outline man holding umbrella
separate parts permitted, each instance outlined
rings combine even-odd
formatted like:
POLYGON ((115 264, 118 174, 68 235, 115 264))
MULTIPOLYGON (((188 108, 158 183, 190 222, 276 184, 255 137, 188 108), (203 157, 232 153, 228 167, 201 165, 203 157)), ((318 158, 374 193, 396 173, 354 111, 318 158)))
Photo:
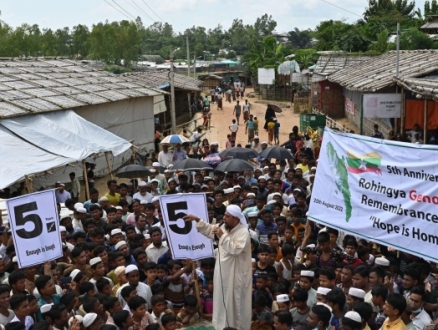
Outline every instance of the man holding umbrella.
POLYGON ((185 151, 181 148, 182 146, 179 142, 177 145, 176 143, 175 149, 173 153, 173 163, 177 163, 187 158, 187 155, 185 151))

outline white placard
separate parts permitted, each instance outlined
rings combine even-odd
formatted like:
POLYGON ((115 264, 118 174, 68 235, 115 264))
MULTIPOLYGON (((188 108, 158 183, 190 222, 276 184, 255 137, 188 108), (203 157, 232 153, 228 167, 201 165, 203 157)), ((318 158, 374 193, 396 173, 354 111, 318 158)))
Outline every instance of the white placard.
POLYGON ((436 251, 438 246, 438 146, 408 143, 378 139, 354 134, 338 133, 325 127, 322 145, 308 215, 309 219, 336 229, 433 261, 438 262, 436 251))
POLYGON ((188 214, 193 214, 208 222, 208 215, 206 199, 206 195, 202 193, 191 194, 171 195, 166 195, 160 196, 160 204, 164 223, 170 248, 174 259, 185 259, 189 258, 195 260, 212 257, 214 256, 212 240, 201 234, 196 230, 196 221, 186 222, 181 218, 188 214))
POLYGON ((16 250, 19 268, 27 267, 39 264, 59 258, 63 255, 62 248, 62 244, 59 229, 59 220, 55 195, 55 190, 48 190, 13 198, 6 201, 9 217, 9 222, 16 250))
POLYGON ((258 84, 261 85, 272 85, 274 80, 275 80, 275 69, 271 68, 273 69, 258 68, 258 84))
POLYGON ((363 118, 400 118, 401 100, 401 94, 363 94, 363 118))

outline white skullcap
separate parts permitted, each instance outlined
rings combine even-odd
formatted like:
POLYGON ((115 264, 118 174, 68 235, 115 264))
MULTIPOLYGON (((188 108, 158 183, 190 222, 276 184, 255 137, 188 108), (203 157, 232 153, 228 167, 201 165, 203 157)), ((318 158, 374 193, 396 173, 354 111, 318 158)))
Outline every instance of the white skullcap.
POLYGON ((118 210, 123 210, 123 207, 121 206, 116 206, 115 209, 118 210))
POLYGON ((308 248, 315 248, 315 244, 309 244, 305 247, 308 248))
POLYGON ((318 294, 327 295, 327 293, 331 291, 331 289, 323 287, 319 287, 318 286, 317 291, 318 294))
POLYGON ((74 205, 74 209, 76 209, 76 211, 79 207, 83 207, 84 206, 83 203, 77 202, 79 203, 75 203, 74 205))
POLYGON ((125 266, 119 266, 114 270, 114 274, 117 276, 119 276, 124 270, 125 272, 125 266))
POLYGON ((350 288, 348 294, 357 298, 364 299, 366 293, 364 292, 366 291, 356 288, 350 288))
POLYGON ((251 258, 251 262, 254 263, 256 262, 256 259, 255 258, 251 258))
POLYGON ((302 275, 300 276, 311 277, 313 278, 314 276, 314 272, 312 271, 306 270, 302 270, 300 274, 302 275))
POLYGON ((119 242, 115 245, 115 249, 117 250, 124 245, 128 245, 127 244, 125 241, 121 241, 119 242))
POLYGON ((151 201, 152 203, 158 201, 159 201, 160 198, 158 196, 154 196, 156 197, 153 197, 151 201))
POLYGON ((68 322, 68 326, 70 327, 73 322, 74 318, 78 321, 79 324, 82 324, 83 322, 83 317, 79 315, 77 315, 70 317, 70 318, 68 322))
POLYGON ((59 216, 60 220, 61 220, 65 218, 70 218, 71 216, 69 210, 66 209, 62 209, 60 213, 60 218, 59 216))
POLYGON ((203 184, 201 187, 201 189, 208 189, 209 187, 207 185, 203 184))
POLYGON ((217 142, 213 142, 209 145, 213 146, 217 146, 220 144, 217 142))
POLYGON ((66 227, 64 226, 59 226, 60 233, 61 232, 66 232, 66 227))
POLYGON ((271 205, 277 203, 277 201, 275 200, 270 200, 267 204, 267 205, 271 205))
POLYGON ((331 314, 332 312, 332 308, 328 305, 324 303, 320 302, 319 302, 315 305, 318 305, 326 307, 330 312, 331 314))
POLYGON ((360 314, 354 311, 348 311, 344 316, 344 317, 352 320, 356 322, 361 323, 362 321, 360 314))
POLYGON ((258 212, 249 212, 248 215, 249 219, 251 217, 258 217, 258 212))
POLYGON ((234 189, 232 188, 226 188, 228 189, 224 189, 224 193, 227 194, 229 194, 234 193, 234 189))
POLYGON ((92 258, 89 262, 90 266, 92 266, 100 262, 102 262, 102 259, 99 257, 94 257, 96 258, 92 258))
POLYGON ((232 189, 241 189, 243 188, 239 185, 235 185, 235 187, 234 185, 232 189))
POLYGON ((125 184, 128 186, 133 186, 133 183, 129 181, 125 184))
POLYGON ((266 145, 269 144, 265 141, 264 141, 260 144, 264 144, 266 145))
POLYGON ((18 258, 19 257, 15 256, 12 258, 12 262, 14 263, 18 263, 18 258))
POLYGON ((276 296, 276 301, 279 302, 289 302, 289 296, 286 294, 281 294, 276 296))
POLYGON ((249 193, 245 196, 250 197, 254 197, 255 199, 255 194, 253 193, 249 193))
POLYGON ((214 180, 209 176, 205 176, 204 179, 204 181, 210 180, 214 180))
POLYGON ((259 139, 259 136, 254 136, 254 139, 259 139))
POLYGON ((263 170, 269 170, 269 166, 265 166, 264 165, 263 170))
POLYGON ((100 198, 99 201, 100 202, 107 202, 110 200, 105 196, 104 196, 100 198))
POLYGON ((148 172, 152 173, 156 173, 156 170, 152 168, 148 170, 150 171, 148 172))
POLYGON ((150 234, 146 234, 144 235, 145 239, 151 239, 150 234))
POLYGON ((390 261, 387 259, 383 257, 379 257, 375 259, 375 264, 381 266, 388 267, 390 265, 390 261))
POLYGON ((72 278, 73 281, 75 277, 79 274, 80 270, 79 269, 75 269, 70 273, 70 277, 72 278))
POLYGON ((311 166, 311 170, 317 170, 317 167, 313 166, 312 168, 311 166))
POLYGON ((277 193, 273 193, 272 196, 272 197, 277 196, 282 197, 282 195, 280 193, 276 192, 277 193))
POLYGON ((292 191, 295 192, 301 192, 302 190, 298 188, 296 188, 292 191))
POLYGON ((161 166, 159 162, 153 162, 152 165, 154 167, 160 167, 161 166))
POLYGON ((138 185, 138 187, 143 187, 147 186, 147 183, 144 181, 140 181, 138 185))
POLYGON ((142 200, 141 199, 140 204, 145 205, 150 203, 146 200, 142 200))
POLYGON ((133 271, 138 270, 138 267, 134 265, 130 264, 132 265, 128 265, 125 269, 125 274, 127 274, 133 271))
POLYGON ((240 223, 246 227, 247 229, 248 225, 245 216, 243 215, 240 207, 236 205, 229 205, 228 207, 227 205, 226 211, 230 213, 233 217, 238 217, 240 221, 240 223))
POLYGON ((87 313, 83 318, 83 324, 85 328, 86 328, 92 325, 96 319, 97 318, 97 314, 95 313, 87 313))
POLYGON ((83 207, 80 207, 76 208, 76 210, 78 213, 85 214, 87 213, 87 210, 83 207))
POLYGON ((117 234, 122 234, 122 230, 118 228, 114 229, 111 231, 111 236, 113 236, 117 234))
POLYGON ((50 311, 53 305, 54 304, 45 304, 40 307, 40 312, 42 313, 46 313, 50 311))

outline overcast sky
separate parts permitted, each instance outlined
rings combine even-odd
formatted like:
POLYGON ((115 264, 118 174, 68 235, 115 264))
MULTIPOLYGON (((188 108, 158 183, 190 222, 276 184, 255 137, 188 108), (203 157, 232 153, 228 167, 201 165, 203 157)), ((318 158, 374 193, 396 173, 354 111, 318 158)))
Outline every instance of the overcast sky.
MULTIPOLYGON (((27 23, 37 24, 42 28, 50 28, 55 29, 67 26, 71 28, 78 24, 90 25, 106 20, 113 21, 126 19, 126 17, 116 9, 124 8, 129 14, 136 17, 140 15, 146 27, 161 19, 171 24, 176 32, 182 32, 193 25, 213 28, 220 24, 227 30, 235 17, 243 19, 244 24, 253 24, 256 18, 266 13, 272 16, 278 23, 276 31, 281 32, 287 32, 296 27, 300 29, 313 28, 322 20, 335 19, 345 19, 349 22, 355 22, 363 12, 369 0, 306 0, 302 1, 290 0, 156 0, 41 0, 0 0, 1 19, 14 27, 27 23), (350 12, 335 7, 327 2, 343 8, 350 12)), ((423 10, 425 0, 417 0, 415 5, 423 10)))

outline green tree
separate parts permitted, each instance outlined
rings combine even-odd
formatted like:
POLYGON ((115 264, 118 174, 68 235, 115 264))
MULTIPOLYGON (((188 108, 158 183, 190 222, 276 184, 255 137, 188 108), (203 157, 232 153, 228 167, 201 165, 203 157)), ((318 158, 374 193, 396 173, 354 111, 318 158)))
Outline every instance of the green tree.
POLYGON ((274 37, 269 36, 264 38, 260 41, 253 44, 252 50, 244 54, 242 63, 248 66, 249 69, 252 76, 257 77, 258 68, 276 68, 280 63, 284 61, 284 55, 282 51, 282 45, 277 43, 274 37))
POLYGON ((379 33, 378 37, 376 42, 370 44, 369 49, 371 51, 375 51, 379 53, 383 53, 387 51, 388 47, 388 30, 383 30, 383 31, 379 33))
POLYGON ((298 28, 294 28, 294 30, 289 32, 288 33, 288 39, 291 43, 293 47, 297 49, 301 49, 310 47, 312 38, 311 35, 312 31, 310 29, 306 30, 299 30, 298 28))
POLYGON ((353 26, 342 21, 336 20, 322 21, 317 27, 315 32, 315 36, 317 40, 316 49, 319 50, 340 50, 341 48, 340 42, 353 26))
POLYGON ((79 24, 79 25, 73 27, 71 35, 71 53, 72 57, 86 58, 88 54, 89 51, 87 41, 89 37, 90 33, 89 29, 87 26, 79 24))
POLYGON ((277 22, 273 19, 271 15, 268 16, 268 14, 265 14, 261 17, 256 19, 256 21, 254 24, 254 29, 256 33, 260 36, 268 36, 272 34, 272 33, 275 29, 277 25, 277 22))
POLYGON ((294 58, 300 66, 301 69, 306 69, 310 66, 315 64, 318 58, 317 51, 314 49, 300 49, 295 52, 295 56, 294 58))
POLYGON ((414 15, 415 1, 401 0, 369 0, 369 4, 368 8, 364 11, 364 17, 365 21, 367 21, 374 16, 382 16, 386 15, 394 10, 399 13, 403 16, 407 18, 412 18, 414 15))
MULTIPOLYGON (((432 39, 421 31, 415 28, 411 28, 400 36, 400 49, 403 50, 433 49, 434 47, 434 43, 432 39)), ((397 48, 394 42, 389 45, 389 49, 393 50, 397 48)))

